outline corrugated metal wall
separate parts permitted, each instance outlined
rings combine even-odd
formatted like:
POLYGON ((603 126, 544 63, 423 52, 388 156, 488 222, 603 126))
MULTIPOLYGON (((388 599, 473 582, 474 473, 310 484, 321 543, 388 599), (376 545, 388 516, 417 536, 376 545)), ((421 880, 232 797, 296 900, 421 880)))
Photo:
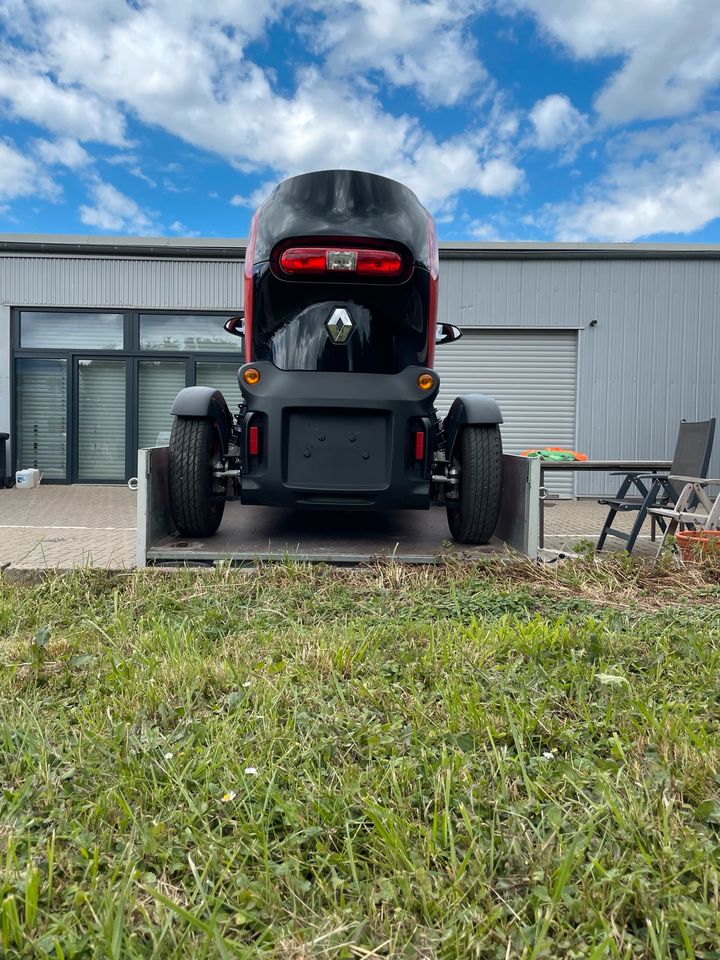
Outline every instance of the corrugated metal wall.
MULTIPOLYGON (((680 419, 720 418, 720 378, 716 369, 720 354, 720 259, 582 258, 573 259, 471 259, 443 261, 441 268, 440 319, 463 327, 578 328, 578 356, 577 447, 597 459, 671 458, 680 419)), ((617 480, 601 474, 577 474, 577 495, 601 494, 613 490, 617 480)), ((711 464, 711 475, 720 476, 720 433, 711 464)))
MULTIPOLYGON (((720 379, 715 371, 720 353, 720 259, 546 259, 496 256, 492 259, 443 259, 441 264, 440 319, 467 327, 578 329, 577 446, 594 457, 670 457, 680 418, 694 419, 720 415, 720 379)), ((236 309, 242 306, 242 273, 240 261, 33 254, 0 255, 0 303, 7 305, 109 307, 204 310, 236 309)), ((0 311, 0 429, 8 429, 9 386, 8 311, 0 311)), ((607 478, 579 474, 577 493, 598 493, 607 490, 607 478)), ((720 436, 710 470, 720 476, 720 436)))
POLYGON ((441 269, 439 305, 443 320, 463 326, 493 326, 580 327, 583 278, 580 269, 581 263, 561 260, 466 260, 442 260, 441 269))
MULTIPOLYGON (((598 326, 585 328, 579 335, 578 385, 579 389, 577 435, 579 448, 596 458, 672 458, 679 421, 720 417, 720 380, 717 367, 720 360, 720 260, 617 260, 613 261, 569 263, 568 268, 581 268, 581 315, 585 324, 596 318, 598 326)), ((601 492, 608 487, 607 478, 580 474, 577 494, 601 492)), ((718 434, 709 475, 720 476, 720 438, 718 434)))
POLYGON ((242 262, 237 260, 192 260, 30 255, 0 255, 0 301, 12 305, 100 307, 145 307, 153 309, 232 310, 242 308, 242 262))
MULTIPOLYGON (((476 392, 487 393, 496 399, 503 413, 504 422, 502 427, 503 449, 506 453, 518 453, 527 448, 549 445, 573 448, 575 437, 576 368, 577 336, 575 331, 553 330, 468 330, 460 341, 437 347, 435 365, 442 379, 437 407, 444 415, 457 395, 476 392)), ((548 476, 548 487, 563 498, 573 496, 573 475, 556 473, 548 476)))

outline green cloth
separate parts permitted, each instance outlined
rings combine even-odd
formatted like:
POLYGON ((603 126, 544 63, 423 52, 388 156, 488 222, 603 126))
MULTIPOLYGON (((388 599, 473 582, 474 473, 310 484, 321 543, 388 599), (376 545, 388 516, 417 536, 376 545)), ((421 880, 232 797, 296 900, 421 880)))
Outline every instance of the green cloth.
POLYGON ((559 451, 553 451, 544 449, 540 449, 528 454, 528 458, 540 459, 544 461, 551 461, 562 462, 573 461, 576 459, 573 454, 559 451))

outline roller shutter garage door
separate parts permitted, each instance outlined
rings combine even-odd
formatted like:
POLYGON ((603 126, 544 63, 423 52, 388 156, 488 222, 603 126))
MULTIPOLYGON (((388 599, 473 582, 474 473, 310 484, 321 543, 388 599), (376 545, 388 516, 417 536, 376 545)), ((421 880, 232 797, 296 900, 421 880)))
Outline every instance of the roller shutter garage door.
MULTIPOLYGON (((435 367, 442 380, 437 406, 444 416, 456 395, 475 392, 490 394, 498 401, 504 418, 502 433, 504 453, 518 453, 525 448, 547 446, 574 447, 577 350, 577 335, 575 331, 504 331, 470 330, 465 328, 462 340, 436 347, 435 367)), ((548 487, 562 497, 573 497, 573 475, 548 474, 548 487)))

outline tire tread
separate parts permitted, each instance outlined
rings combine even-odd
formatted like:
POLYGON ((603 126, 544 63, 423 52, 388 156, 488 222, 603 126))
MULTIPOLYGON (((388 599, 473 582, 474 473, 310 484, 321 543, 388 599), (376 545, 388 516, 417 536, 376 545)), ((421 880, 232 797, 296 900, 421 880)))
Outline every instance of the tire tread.
POLYGON ((460 437, 461 451, 461 470, 460 501, 458 505, 448 506, 448 521, 452 537, 459 542, 473 544, 487 544, 494 532, 498 517, 502 492, 502 442, 499 428, 495 425, 481 426, 465 426, 460 437))
POLYGON ((210 470, 210 458, 213 424, 208 418, 192 418, 176 416, 172 427, 169 448, 169 464, 168 477, 171 511, 179 533, 184 536, 210 536, 218 529, 224 510, 224 502, 214 499, 212 495, 212 480, 210 470))

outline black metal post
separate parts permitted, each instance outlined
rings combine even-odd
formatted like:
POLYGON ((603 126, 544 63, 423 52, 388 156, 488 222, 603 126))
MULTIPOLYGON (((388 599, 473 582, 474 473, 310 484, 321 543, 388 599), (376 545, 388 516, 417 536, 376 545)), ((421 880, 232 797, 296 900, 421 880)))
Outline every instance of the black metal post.
POLYGON ((8 482, 7 471, 6 445, 9 438, 9 433, 0 432, 0 490, 10 486, 8 482))

